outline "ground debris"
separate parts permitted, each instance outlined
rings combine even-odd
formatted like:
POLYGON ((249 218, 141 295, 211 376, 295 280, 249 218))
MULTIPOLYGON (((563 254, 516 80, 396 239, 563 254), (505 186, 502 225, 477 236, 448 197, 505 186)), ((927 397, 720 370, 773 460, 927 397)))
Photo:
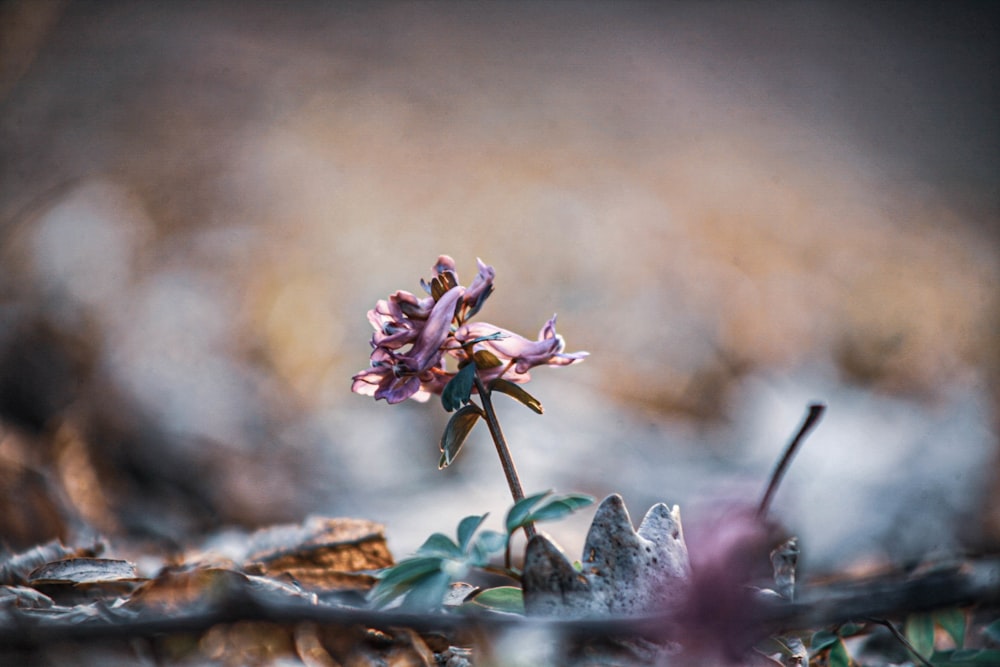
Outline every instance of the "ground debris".
POLYGON ((26 584, 36 570, 56 561, 68 558, 81 558, 97 556, 104 548, 100 545, 74 549, 67 548, 60 540, 53 540, 23 552, 9 556, 0 563, 0 584, 9 584, 13 585, 26 584))
POLYGON ((304 619, 313 611, 343 609, 338 594, 350 594, 357 605, 374 582, 374 572, 393 563, 381 525, 365 520, 316 516, 299 523, 266 527, 238 541, 242 548, 225 554, 194 551, 166 562, 153 577, 140 577, 134 564, 124 559, 96 557, 105 546, 68 547, 58 539, 0 560, 0 664, 74 664, 59 657, 73 655, 72 645, 98 643, 103 650, 120 645, 117 655, 103 654, 110 662, 141 663, 145 651, 163 657, 166 664, 188 662, 225 665, 269 665, 296 658, 308 665, 435 665, 434 652, 411 630, 399 629, 375 637, 362 624, 322 625, 304 619))
MULTIPOLYGON (((135 577, 132 565, 115 557, 65 556, 86 551, 52 544, 6 559, 24 584, 0 586, 0 664, 53 666, 85 664, 188 665, 262 665, 304 664, 310 667, 462 667, 515 664, 616 665, 623 667, 690 665, 700 656, 663 639, 673 635, 672 627, 688 628, 674 613, 606 614, 599 616, 531 616, 453 612, 432 614, 370 609, 358 595, 353 602, 327 594, 324 581, 300 582, 291 574, 300 554, 330 549, 342 563, 371 565, 370 548, 382 544, 381 528, 368 522, 317 518, 296 527, 281 526, 262 532, 272 544, 263 549, 256 540, 246 540, 243 553, 212 557, 207 553, 175 561, 149 578, 135 577), (38 589, 57 583, 77 596, 51 596, 38 589), (38 564, 41 553, 53 560, 38 564), (350 556, 351 544, 362 552, 350 556)), ((792 599, 771 592, 753 595, 753 633, 782 643, 758 643, 742 665, 802 664, 807 650, 787 629, 841 627, 848 618, 875 616, 902 618, 913 609, 966 607, 977 602, 987 606, 1000 602, 1000 562, 985 560, 951 568, 921 571, 909 576, 801 588, 792 599)), ((775 565, 777 583, 790 583, 793 568, 785 560, 775 565)))
POLYGON ((271 577, 286 575, 309 589, 326 591, 368 591, 376 582, 371 572, 392 565, 394 561, 387 547, 383 526, 367 520, 314 517, 309 517, 304 523, 283 525, 262 529, 250 536, 245 565, 259 564, 261 573, 271 577))

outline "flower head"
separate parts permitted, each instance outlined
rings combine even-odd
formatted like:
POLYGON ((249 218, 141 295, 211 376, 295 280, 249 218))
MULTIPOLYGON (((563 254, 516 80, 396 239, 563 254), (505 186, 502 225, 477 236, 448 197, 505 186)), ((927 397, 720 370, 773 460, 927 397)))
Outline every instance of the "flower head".
POLYGON ((514 333, 487 323, 473 323, 464 325, 457 330, 455 336, 458 341, 480 341, 473 344, 473 349, 486 349, 499 359, 503 365, 506 379, 517 382, 525 382, 530 379, 529 370, 534 367, 543 365, 556 366, 566 366, 580 361, 588 356, 588 352, 565 353, 565 340, 555 332, 556 315, 554 315, 541 329, 537 340, 533 341, 514 333), (498 337, 490 337, 498 332, 502 335, 498 337))
POLYGON ((468 323, 477 314, 494 289, 495 269, 477 259, 478 273, 468 288, 459 284, 454 259, 442 254, 432 268, 433 276, 430 282, 420 280, 428 297, 418 297, 406 291, 399 291, 377 303, 368 313, 368 319, 374 330, 369 368, 352 376, 352 391, 396 403, 411 398, 424 401, 432 394, 440 394, 455 373, 446 370, 444 364, 446 356, 456 359, 459 365, 473 363, 477 351, 489 352, 491 364, 480 368, 481 380, 488 382, 502 377, 513 382, 525 382, 530 379, 529 370, 539 365, 561 366, 575 363, 587 356, 587 352, 565 353, 565 340, 555 332, 555 315, 548 321, 534 341, 488 323, 468 323))

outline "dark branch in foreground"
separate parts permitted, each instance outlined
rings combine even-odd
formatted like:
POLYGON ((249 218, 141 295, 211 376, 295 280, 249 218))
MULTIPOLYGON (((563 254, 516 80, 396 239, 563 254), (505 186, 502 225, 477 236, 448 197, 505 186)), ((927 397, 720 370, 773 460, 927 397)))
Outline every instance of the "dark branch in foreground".
MULTIPOLYGON (((214 605, 192 612, 124 614, 105 608, 99 618, 69 621, 23 610, 8 609, 0 614, 0 649, 44 647, 57 642, 89 642, 184 634, 200 634, 217 625, 248 621, 263 621, 286 625, 308 622, 324 625, 362 626, 386 630, 403 627, 425 632, 504 631, 521 627, 536 629, 543 626, 566 638, 639 637, 656 640, 676 639, 684 619, 669 615, 650 615, 626 618, 561 619, 507 615, 422 614, 371 610, 311 603, 306 598, 287 598, 235 588, 218 597, 214 605)), ((890 577, 804 588, 796 602, 762 599, 745 616, 748 640, 754 641, 780 631, 822 627, 864 618, 883 618, 901 614, 977 604, 989 606, 1000 605, 1000 558, 992 558, 911 578, 890 577)))

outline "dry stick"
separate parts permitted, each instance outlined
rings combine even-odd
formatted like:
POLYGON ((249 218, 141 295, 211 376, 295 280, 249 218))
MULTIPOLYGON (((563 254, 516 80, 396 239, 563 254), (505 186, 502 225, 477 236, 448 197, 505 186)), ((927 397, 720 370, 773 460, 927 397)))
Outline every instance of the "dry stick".
MULTIPOLYGON (((481 399, 486 421, 497 450, 503 469, 515 503, 521 500, 525 497, 512 457, 494 410, 490 394, 476 371, 473 375, 475 384, 481 399)), ((533 523, 529 523, 524 526, 526 536, 529 540, 537 534, 533 523)))
MULTIPOLYGON (((528 617, 510 615, 488 616, 415 613, 334 606, 302 598, 282 599, 256 590, 224 590, 209 608, 190 613, 181 610, 164 613, 148 610, 138 615, 111 609, 105 615, 84 620, 62 621, 15 607, 0 617, 0 648, 46 646, 54 642, 97 641, 205 632, 215 625, 257 620, 281 624, 308 622, 339 627, 359 625, 387 630, 408 626, 419 631, 452 632, 471 630, 506 631, 517 628, 550 628, 555 634, 582 638, 636 636, 652 639, 682 638, 686 628, 671 612, 635 617, 587 618, 528 617)), ((862 618, 883 618, 890 615, 979 604, 1000 605, 1000 557, 969 562, 948 572, 932 571, 911 580, 894 576, 807 588, 802 602, 763 600, 757 603, 761 638, 786 629, 835 625, 862 618)))
POLYGON ((761 500, 757 512, 758 518, 763 518, 768 512, 773 497, 797 449, 806 436, 815 426, 820 421, 826 405, 815 403, 809 406, 809 411, 795 436, 786 448, 784 454, 772 473, 769 483, 761 500))
POLYGON ((876 624, 882 625, 888 629, 897 641, 898 641, 915 657, 926 667, 934 667, 934 665, 921 655, 909 641, 891 622, 886 619, 870 618, 868 620, 876 624))

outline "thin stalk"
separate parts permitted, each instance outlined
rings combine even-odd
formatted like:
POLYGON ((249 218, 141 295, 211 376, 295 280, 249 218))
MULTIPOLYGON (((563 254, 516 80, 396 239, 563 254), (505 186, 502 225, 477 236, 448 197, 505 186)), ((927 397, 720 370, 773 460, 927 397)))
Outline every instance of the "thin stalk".
POLYGON ((804 438, 817 424, 825 410, 825 404, 810 404, 808 412, 796 435, 789 444, 772 474, 768 485, 758 507, 757 516, 763 518, 767 514, 772 499, 793 457, 804 438))
MULTIPOLYGON (((515 503, 521 500, 525 497, 518 474, 495 412, 489 392, 476 372, 473 377, 481 400, 487 424, 492 438, 495 444, 502 467, 515 503)), ((529 540, 537 534, 532 522, 524 526, 526 536, 529 540)))
POLYGON ((522 581, 522 574, 520 570, 508 566, 502 567, 490 565, 481 566, 482 571, 507 577, 519 583, 522 581))
POLYGON ((920 663, 926 667, 935 667, 932 663, 920 654, 908 639, 895 626, 895 625, 886 619, 874 618, 869 618, 871 622, 881 625, 887 628, 898 642, 900 642, 920 663))

